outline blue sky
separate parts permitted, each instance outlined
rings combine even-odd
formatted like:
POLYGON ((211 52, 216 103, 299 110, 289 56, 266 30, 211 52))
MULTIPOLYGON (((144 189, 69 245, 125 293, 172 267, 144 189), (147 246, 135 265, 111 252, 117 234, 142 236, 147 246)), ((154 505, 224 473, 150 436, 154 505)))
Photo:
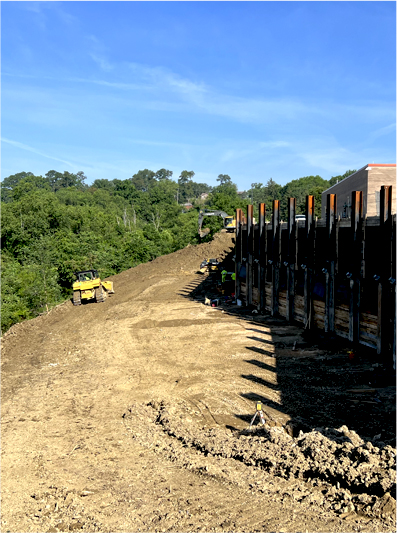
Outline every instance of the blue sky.
POLYGON ((303 176, 318 174, 326 179, 369 163, 396 163, 396 2, 36 2, 2 2, 1 9, 2 99, 1 103, 2 177, 26 170, 42 176, 49 170, 85 171, 89 183, 96 179, 127 179, 143 168, 172 170, 175 180, 182 170, 194 170, 195 180, 215 185, 218 174, 229 174, 240 190, 248 189, 253 182, 265 183, 271 177, 282 185, 303 176))

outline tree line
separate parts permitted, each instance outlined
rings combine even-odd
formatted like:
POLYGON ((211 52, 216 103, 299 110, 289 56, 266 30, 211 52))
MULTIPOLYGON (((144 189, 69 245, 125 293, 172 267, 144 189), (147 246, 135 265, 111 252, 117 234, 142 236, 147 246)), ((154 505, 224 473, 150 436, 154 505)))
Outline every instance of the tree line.
MULTIPOLYGON (((2 302, 1 325, 3 333, 13 324, 45 312, 71 296, 75 271, 96 268, 103 278, 198 242, 197 226, 199 209, 220 209, 232 215, 237 208, 246 208, 248 203, 265 202, 270 217, 272 199, 281 199, 283 210, 287 195, 297 197, 297 212, 304 212, 305 194, 315 194, 317 209, 321 206, 321 192, 330 186, 332 180, 342 179, 354 171, 349 171, 328 181, 314 175, 291 181, 283 187, 270 178, 266 184, 254 183, 248 191, 238 191, 237 186, 227 174, 220 174, 217 179, 218 185, 214 187, 194 181, 195 172, 183 170, 177 180, 172 180, 173 172, 163 168, 156 172, 146 169, 139 171, 127 180, 96 180, 88 186, 84 172, 71 173, 51 170, 44 176, 37 176, 30 172, 22 172, 6 177, 1 184, 1 254, 2 277, 1 292, 2 302)), ((205 225, 211 229, 208 239, 222 227, 222 220, 213 217, 205 220, 205 225)))

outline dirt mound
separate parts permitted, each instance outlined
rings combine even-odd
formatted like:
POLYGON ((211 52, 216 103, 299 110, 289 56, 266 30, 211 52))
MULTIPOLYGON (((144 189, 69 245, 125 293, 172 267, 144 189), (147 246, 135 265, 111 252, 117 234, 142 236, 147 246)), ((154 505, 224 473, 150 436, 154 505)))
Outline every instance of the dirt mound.
MULTIPOLYGON (((310 488, 317 486, 314 499, 326 509, 332 509, 341 514, 354 512, 370 516, 395 515, 395 500, 389 492, 395 493, 395 479, 396 451, 389 446, 380 451, 369 442, 365 443, 356 433, 343 426, 338 429, 320 428, 293 438, 283 428, 266 425, 255 430, 239 432, 217 428, 198 428, 192 418, 192 409, 184 402, 174 403, 153 401, 146 405, 132 405, 124 415, 124 420, 132 435, 140 444, 153 447, 165 454, 169 460, 176 461, 184 467, 234 483, 252 487, 252 467, 256 471, 254 489, 265 492, 270 474, 291 481, 298 479, 311 480, 310 488), (387 500, 387 509, 383 504, 387 500)), ((298 495, 298 501, 304 499, 298 495)), ((294 493, 293 483, 291 489, 294 493)))
POLYGON ((234 248, 234 238, 233 234, 220 232, 214 235, 213 241, 196 245, 190 245, 169 255, 160 257, 152 261, 153 266, 162 268, 166 267, 168 273, 184 270, 190 273, 198 270, 200 264, 204 259, 213 258, 217 259, 221 262, 234 248))

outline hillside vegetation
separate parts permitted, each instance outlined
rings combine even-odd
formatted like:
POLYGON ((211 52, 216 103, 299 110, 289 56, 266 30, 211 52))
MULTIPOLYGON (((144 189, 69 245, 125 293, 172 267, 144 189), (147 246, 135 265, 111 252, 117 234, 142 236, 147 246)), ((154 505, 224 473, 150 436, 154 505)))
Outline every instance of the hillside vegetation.
MULTIPOLYGON (((3 332, 13 324, 45 312, 70 296, 75 271, 93 268, 99 270, 101 277, 109 276, 198 242, 197 225, 199 208, 221 209, 230 214, 250 203, 266 202, 269 216, 273 199, 281 199, 281 215, 285 217, 287 196, 297 197, 297 212, 303 212, 305 194, 315 194, 317 210, 321 205, 321 193, 335 181, 349 175, 352 171, 327 181, 318 176, 311 176, 292 181, 282 187, 270 179, 267 184, 253 183, 250 190, 238 194, 237 187, 227 174, 219 174, 217 188, 193 181, 194 171, 182 171, 177 181, 172 180, 172 171, 163 168, 155 172, 147 169, 138 171, 130 180, 96 180, 90 185, 85 184, 86 178, 83 172, 71 173, 51 170, 44 176, 36 176, 31 172, 22 172, 6 177, 1 184, 2 259, 2 305, 1 326, 3 332), (205 199, 200 198, 203 193, 209 193, 205 199), (183 204, 191 203, 193 207, 183 204)), ((208 239, 222 227, 222 220, 216 218, 205 220, 205 225, 211 229, 208 239)))

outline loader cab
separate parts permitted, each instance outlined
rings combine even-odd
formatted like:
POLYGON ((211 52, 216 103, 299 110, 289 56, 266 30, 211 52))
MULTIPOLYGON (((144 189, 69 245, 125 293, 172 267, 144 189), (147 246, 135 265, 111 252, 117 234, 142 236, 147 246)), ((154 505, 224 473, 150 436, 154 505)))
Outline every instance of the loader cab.
POLYGON ((76 277, 79 282, 88 281, 90 281, 98 278, 98 271, 94 270, 90 270, 86 271, 76 272, 76 277))
POLYGON ((236 222, 233 217, 225 217, 223 220, 223 227, 230 230, 234 230, 236 227, 236 222))

